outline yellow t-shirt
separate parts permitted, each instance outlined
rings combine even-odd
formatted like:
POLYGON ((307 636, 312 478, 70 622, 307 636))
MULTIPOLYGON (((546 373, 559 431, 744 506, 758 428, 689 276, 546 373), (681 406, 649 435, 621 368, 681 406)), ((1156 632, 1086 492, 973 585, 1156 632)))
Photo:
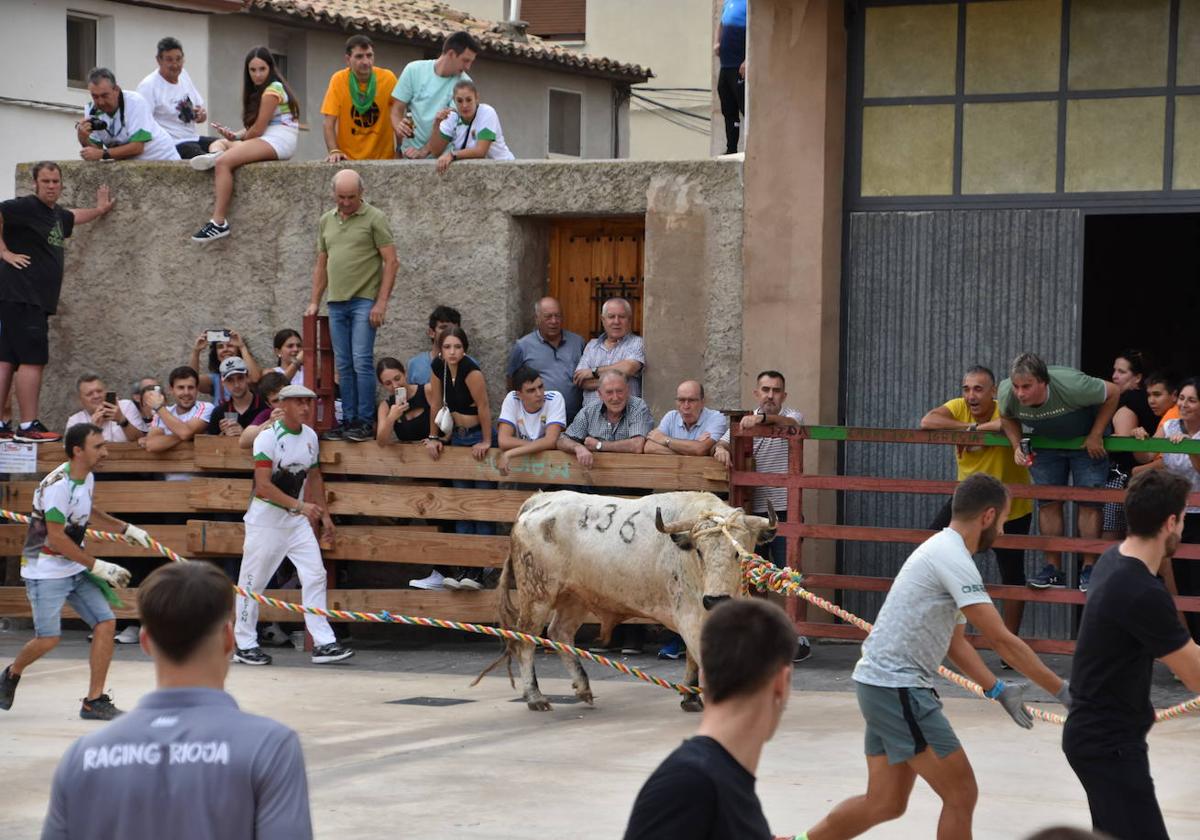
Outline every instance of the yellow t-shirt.
MULTIPOLYGON (((1007 484, 1031 484, 1031 477, 1027 468, 1018 466, 1014 461, 1011 450, 1004 447, 985 446, 975 450, 956 446, 957 480, 961 481, 973 474, 984 473, 992 476, 1007 484)), ((976 422, 967 403, 961 398, 956 398, 944 403, 945 407, 956 421, 967 423, 976 422)), ((1031 514, 1033 507, 1031 499, 1014 497, 1011 503, 1009 520, 1031 514)), ((995 402, 991 420, 999 418, 999 405, 995 402)))
POLYGON ((321 108, 322 115, 337 116, 337 147, 350 158, 355 160, 378 159, 393 159, 395 155, 395 139, 390 120, 390 104, 392 92, 398 78, 389 70, 377 67, 373 69, 376 77, 376 89, 374 101, 370 109, 361 115, 354 109, 349 88, 349 67, 332 74, 321 108))

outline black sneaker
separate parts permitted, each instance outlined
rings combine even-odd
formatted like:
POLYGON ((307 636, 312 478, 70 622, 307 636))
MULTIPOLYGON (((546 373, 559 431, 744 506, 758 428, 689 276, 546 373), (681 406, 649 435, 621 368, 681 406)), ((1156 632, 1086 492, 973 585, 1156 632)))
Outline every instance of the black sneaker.
POLYGON ((1039 573, 1027 579, 1027 585, 1031 588, 1037 589, 1060 588, 1065 588, 1065 580, 1060 570, 1050 564, 1045 564, 1039 573))
POLYGON ((15 692, 20 679, 20 675, 12 675, 8 667, 6 667, 0 677, 0 709, 7 710, 11 708, 15 696, 15 692))
POLYGON ((262 651, 260 647, 255 647, 248 649, 236 648, 232 658, 232 661, 244 664, 258 666, 270 665, 273 662, 271 656, 262 651))
POLYGON ((371 441, 375 439, 374 429, 371 424, 362 423, 358 423, 351 426, 345 430, 345 439, 354 442, 364 442, 371 441))
POLYGON ((14 431, 11 422, 0 421, 0 439, 12 439, 14 436, 14 431))
POLYGON ((62 440, 62 435, 49 430, 38 420, 34 420, 27 428, 18 427, 14 432, 13 439, 18 442, 31 443, 47 443, 56 442, 62 440))
POLYGON ((190 239, 195 242, 205 243, 226 237, 230 234, 231 230, 230 226, 227 222, 219 226, 215 221, 210 220, 196 233, 190 239))
POLYGON ((125 713, 113 705, 112 698, 107 694, 103 694, 93 699, 83 699, 80 711, 80 718, 88 720, 101 720, 106 721, 114 719, 125 713))
POLYGON ((320 434, 320 439, 326 441, 342 441, 347 439, 347 429, 343 426, 334 426, 320 434))
POLYGON ((328 644, 314 647, 312 651, 312 662, 315 664, 329 664, 343 661, 350 658, 355 654, 352 649, 342 647, 335 642, 328 644))
POLYGON ((811 646, 806 636, 799 636, 797 640, 797 647, 793 662, 803 662, 811 656, 811 646))

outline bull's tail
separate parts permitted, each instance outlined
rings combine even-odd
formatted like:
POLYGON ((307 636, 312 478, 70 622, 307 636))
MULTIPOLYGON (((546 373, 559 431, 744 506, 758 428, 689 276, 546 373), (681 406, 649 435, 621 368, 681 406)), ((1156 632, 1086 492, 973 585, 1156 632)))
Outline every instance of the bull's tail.
MULTIPOLYGON (((511 550, 503 566, 497 587, 499 594, 498 608, 499 624, 502 629, 515 629, 518 617, 518 613, 513 594, 513 558, 511 550)), ((512 669, 513 641, 506 638, 503 642, 504 647, 499 657, 487 666, 472 682, 471 686, 477 685, 484 677, 498 666, 501 662, 505 662, 511 686, 515 689, 515 681, 512 669)))

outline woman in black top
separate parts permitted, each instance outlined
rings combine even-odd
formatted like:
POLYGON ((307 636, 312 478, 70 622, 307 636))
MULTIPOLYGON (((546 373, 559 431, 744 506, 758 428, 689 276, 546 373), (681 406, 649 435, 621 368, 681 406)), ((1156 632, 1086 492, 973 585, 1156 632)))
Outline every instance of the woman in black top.
POLYGON ((429 432, 429 405, 427 393, 428 384, 424 387, 407 383, 405 369, 400 361, 392 357, 385 357, 376 364, 377 379, 390 396, 379 405, 376 428, 376 442, 381 447, 397 442, 415 442, 424 440, 429 432))
MULTIPOLYGON (((1142 351, 1130 348, 1117 356, 1113 364, 1112 381, 1120 390, 1120 403, 1112 422, 1114 436, 1143 438, 1154 435, 1159 420, 1149 405, 1144 387, 1144 377, 1150 372, 1148 360, 1142 351)), ((1109 454, 1111 469, 1106 488, 1121 489, 1127 485, 1136 462, 1132 453, 1117 452, 1109 454)), ((1123 504, 1107 502, 1104 506, 1102 540, 1114 541, 1124 538, 1126 527, 1123 504)))
MULTIPOLYGON (((487 457, 493 438, 492 420, 485 378, 477 364, 468 357, 469 339, 461 326, 453 325, 443 329, 438 338, 440 357, 432 361, 429 388, 430 417, 426 445, 431 458, 435 460, 440 456, 443 445, 435 418, 443 404, 449 407, 453 419, 450 446, 470 446, 474 460, 482 461, 487 457)), ((456 574, 445 576, 442 584, 445 589, 482 590, 482 569, 462 569, 456 574)), ((491 522, 459 521, 455 523, 456 534, 495 535, 495 524, 491 522)), ((455 488, 491 488, 494 483, 455 479, 452 483, 455 488)))

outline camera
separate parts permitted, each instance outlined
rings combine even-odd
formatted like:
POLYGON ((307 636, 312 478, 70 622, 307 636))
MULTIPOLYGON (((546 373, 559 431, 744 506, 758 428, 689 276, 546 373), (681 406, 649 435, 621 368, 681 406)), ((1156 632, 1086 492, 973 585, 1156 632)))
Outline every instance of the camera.
POLYGON ((180 121, 185 124, 195 123, 195 114, 194 107, 190 99, 186 97, 177 103, 177 111, 180 121))
POLYGON ((100 116, 92 115, 85 118, 85 122, 92 131, 107 131, 109 126, 100 116))

